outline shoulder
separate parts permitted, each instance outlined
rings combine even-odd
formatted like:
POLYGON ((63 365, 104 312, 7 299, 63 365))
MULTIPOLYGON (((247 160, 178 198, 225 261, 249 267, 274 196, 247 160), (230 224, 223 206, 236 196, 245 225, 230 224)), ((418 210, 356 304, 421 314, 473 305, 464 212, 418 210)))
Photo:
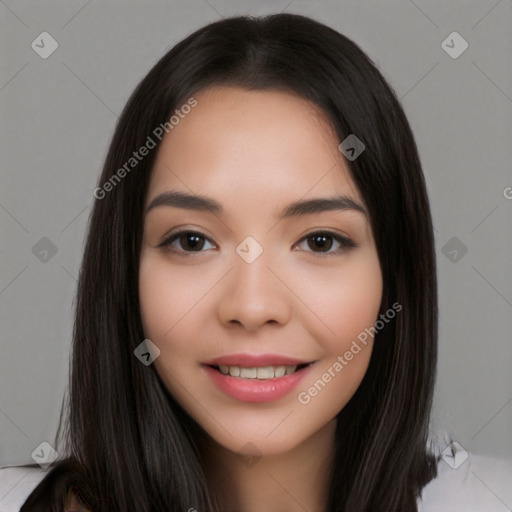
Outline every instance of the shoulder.
MULTIPOLYGON (((43 479, 48 474, 49 470, 27 466, 13 466, 0 469, 0 512, 18 512, 26 500, 35 488, 43 479)), ((67 498, 66 511, 71 512, 89 512, 75 496, 71 490, 67 498)))
POLYGON ((490 457, 470 454, 464 451, 460 460, 456 461, 460 454, 455 454, 453 458, 441 458, 438 464, 438 476, 423 489, 422 496, 418 503, 418 512, 485 512, 507 512, 512 502, 512 496, 509 485, 512 474, 512 461, 490 457))
POLYGON ((46 475, 47 471, 40 468, 27 467, 21 466, 13 466, 0 469, 0 510, 3 512, 17 512, 34 489, 46 475))

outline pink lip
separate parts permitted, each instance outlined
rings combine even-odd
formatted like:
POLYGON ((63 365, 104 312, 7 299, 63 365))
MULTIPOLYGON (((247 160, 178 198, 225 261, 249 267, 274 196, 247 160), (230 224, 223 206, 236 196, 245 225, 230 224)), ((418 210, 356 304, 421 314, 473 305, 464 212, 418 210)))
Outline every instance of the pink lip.
POLYGON ((217 366, 221 365, 232 366, 255 367, 276 366, 287 366, 305 364, 310 362, 276 354, 261 354, 239 353, 220 357, 213 359, 203 364, 211 366, 217 366))
MULTIPOLYGON (((245 379, 222 374, 220 371, 210 366, 204 366, 205 371, 214 384, 223 392, 230 397, 240 401, 258 403, 275 401, 290 393, 310 371, 313 365, 310 365, 292 374, 265 380, 253 379, 245 379)), ((269 364, 264 363, 269 366, 274 366, 269 364)))

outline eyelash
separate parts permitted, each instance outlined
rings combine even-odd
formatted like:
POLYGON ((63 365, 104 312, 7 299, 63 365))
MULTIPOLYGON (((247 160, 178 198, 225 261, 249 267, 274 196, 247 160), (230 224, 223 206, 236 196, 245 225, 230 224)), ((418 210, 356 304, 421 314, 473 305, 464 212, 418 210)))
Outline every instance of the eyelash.
MULTIPOLYGON (((323 236, 331 237, 341 245, 337 250, 330 252, 321 252, 307 251, 319 258, 323 258, 337 255, 351 248, 357 247, 357 244, 349 238, 340 234, 326 230, 321 230, 310 233, 303 237, 298 243, 300 243, 316 236, 325 235, 323 236)), ((182 230, 177 232, 171 232, 162 242, 157 245, 157 248, 168 248, 173 252, 177 254, 181 257, 193 257, 194 254, 199 254, 206 251, 180 251, 170 247, 174 241, 178 240, 181 235, 187 234, 196 235, 204 239, 213 245, 213 242, 205 235, 200 232, 192 230, 182 230)))

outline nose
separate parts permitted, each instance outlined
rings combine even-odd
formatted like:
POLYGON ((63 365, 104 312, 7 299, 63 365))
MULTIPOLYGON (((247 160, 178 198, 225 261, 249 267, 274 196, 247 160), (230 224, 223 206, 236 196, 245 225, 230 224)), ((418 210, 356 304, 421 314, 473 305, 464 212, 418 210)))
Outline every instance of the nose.
POLYGON ((264 257, 265 251, 260 257, 251 263, 245 261, 237 255, 234 262, 234 267, 227 275, 223 281, 223 287, 219 290, 220 296, 218 303, 218 316, 222 324, 226 327, 240 325, 249 331, 256 331, 267 324, 275 324, 284 325, 290 321, 292 304, 293 294, 286 285, 286 278, 280 275, 279 271, 273 268, 269 261, 264 257))

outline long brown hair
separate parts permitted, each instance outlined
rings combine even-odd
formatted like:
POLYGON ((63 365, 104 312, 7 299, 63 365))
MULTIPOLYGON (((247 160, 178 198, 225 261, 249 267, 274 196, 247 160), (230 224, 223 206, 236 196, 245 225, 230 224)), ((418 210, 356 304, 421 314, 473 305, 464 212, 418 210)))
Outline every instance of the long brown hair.
MULTIPOLYGON (((336 454, 329 490, 329 512, 413 511, 422 488, 436 473, 435 461, 426 448, 437 355, 437 286, 433 231, 425 183, 414 138, 399 100, 374 64, 356 44, 336 31, 309 18, 290 14, 280 14, 257 18, 237 17, 215 22, 196 31, 165 54, 136 88, 120 117, 98 185, 102 188, 143 144, 158 126, 167 122, 172 112, 205 86, 226 84, 252 89, 290 91, 316 103, 329 118, 341 141, 353 133, 367 146, 363 154, 349 164, 351 174, 368 208, 384 280, 382 313, 397 301, 404 308, 394 321, 378 333, 367 373, 355 395, 338 416, 336 454)), ((143 366, 132 354, 144 338, 138 294, 138 274, 143 225, 143 208, 157 147, 107 193, 94 201, 78 286, 66 426, 61 437, 63 458, 33 492, 20 512, 59 510, 68 485, 77 485, 92 509, 100 511, 145 512, 194 509, 213 512, 218 509, 210 495, 192 433, 197 427, 170 395, 152 366, 143 366)))

